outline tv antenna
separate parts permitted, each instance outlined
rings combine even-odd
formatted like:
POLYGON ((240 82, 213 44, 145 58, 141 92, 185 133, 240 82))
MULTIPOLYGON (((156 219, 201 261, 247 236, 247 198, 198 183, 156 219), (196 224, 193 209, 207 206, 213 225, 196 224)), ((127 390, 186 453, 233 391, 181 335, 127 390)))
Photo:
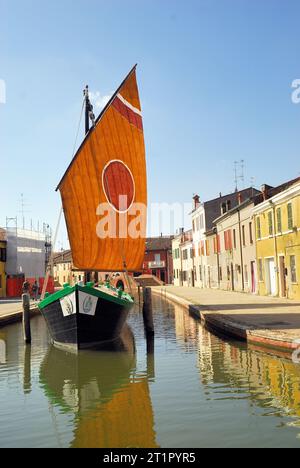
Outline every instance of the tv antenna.
POLYGON ((235 191, 238 192, 239 188, 239 180, 241 183, 243 189, 244 187, 245 180, 244 173, 245 161, 246 160, 242 159, 239 161, 234 161, 234 165, 235 185, 235 191))
POLYGON ((29 213, 30 212, 29 210, 25 210, 26 206, 27 207, 31 205, 27 203, 26 202, 24 198, 24 194, 22 192, 21 195, 21 200, 19 200, 19 201, 21 205, 21 210, 18 212, 21 213, 22 219, 22 226, 24 230, 25 228, 25 213, 29 213))

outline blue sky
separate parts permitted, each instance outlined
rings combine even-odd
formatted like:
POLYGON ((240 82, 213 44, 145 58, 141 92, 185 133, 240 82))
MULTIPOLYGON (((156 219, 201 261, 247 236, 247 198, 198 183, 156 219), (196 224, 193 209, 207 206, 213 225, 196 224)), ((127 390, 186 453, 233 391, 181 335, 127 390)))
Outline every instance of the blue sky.
POLYGON ((1 171, 0 194, 0 225, 4 225, 6 216, 20 215, 20 193, 28 203, 26 218, 55 225, 61 200, 54 190, 71 158, 82 99, 82 90, 87 82, 93 91, 107 96, 117 87, 134 63, 138 62, 138 77, 143 108, 147 156, 150 202, 188 202, 196 191, 205 200, 234 189, 233 161, 245 159, 245 181, 248 186, 253 176, 257 187, 266 182, 273 185, 300 175, 300 106, 291 102, 291 82, 300 77, 300 34, 299 30, 300 2, 291 0, 125 0, 52 0, 0 0, 0 78, 5 80, 7 89, 6 104, 0 106, 0 143, 1 171))

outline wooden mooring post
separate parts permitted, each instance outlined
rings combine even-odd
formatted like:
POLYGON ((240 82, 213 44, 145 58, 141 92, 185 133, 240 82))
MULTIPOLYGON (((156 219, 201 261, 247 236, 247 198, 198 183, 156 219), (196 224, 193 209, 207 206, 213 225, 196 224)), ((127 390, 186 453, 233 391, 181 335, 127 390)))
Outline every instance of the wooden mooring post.
POLYGON ((23 387, 24 393, 28 394, 29 393, 31 392, 31 346, 24 346, 24 368, 23 383, 23 387))
POLYGON ((147 337, 148 336, 153 336, 154 334, 154 324, 153 320, 152 301, 152 292, 150 287, 145 287, 143 290, 143 315, 144 325, 147 337))
POLYGON ((23 332, 24 340, 26 344, 30 344, 31 342, 31 337, 30 316, 30 294, 26 293, 22 295, 23 313, 23 321, 22 319, 23 325, 23 332))

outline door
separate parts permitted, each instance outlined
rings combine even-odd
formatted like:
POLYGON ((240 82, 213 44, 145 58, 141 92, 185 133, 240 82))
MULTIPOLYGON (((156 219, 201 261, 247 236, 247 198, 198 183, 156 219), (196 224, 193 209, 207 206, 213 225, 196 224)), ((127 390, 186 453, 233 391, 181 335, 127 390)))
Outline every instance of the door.
POLYGON ((276 277, 275 264, 275 260, 273 259, 269 259, 268 261, 268 265, 269 283, 269 294, 273 295, 274 297, 276 294, 276 277))
POLYGON ((251 263, 251 291, 254 295, 256 292, 256 278, 255 267, 255 263, 253 260, 251 263))
POLYGON ((279 258, 279 262, 280 280, 280 291, 281 297, 285 297, 287 296, 286 279, 286 273, 285 258, 284 256, 280 256, 279 258))

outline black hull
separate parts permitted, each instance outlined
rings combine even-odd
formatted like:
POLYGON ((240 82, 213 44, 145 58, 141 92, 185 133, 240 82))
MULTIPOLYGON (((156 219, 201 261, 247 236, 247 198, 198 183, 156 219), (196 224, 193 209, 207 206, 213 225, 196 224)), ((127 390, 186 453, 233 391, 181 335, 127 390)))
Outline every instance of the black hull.
POLYGON ((101 297, 98 298, 97 304, 94 315, 87 315, 82 312, 79 307, 79 290, 75 290, 77 308, 76 312, 70 315, 64 316, 60 300, 57 300, 42 308, 41 312, 46 321, 51 338, 54 345, 64 348, 78 350, 92 347, 118 339, 122 331, 131 307, 132 306, 118 304, 101 297))

